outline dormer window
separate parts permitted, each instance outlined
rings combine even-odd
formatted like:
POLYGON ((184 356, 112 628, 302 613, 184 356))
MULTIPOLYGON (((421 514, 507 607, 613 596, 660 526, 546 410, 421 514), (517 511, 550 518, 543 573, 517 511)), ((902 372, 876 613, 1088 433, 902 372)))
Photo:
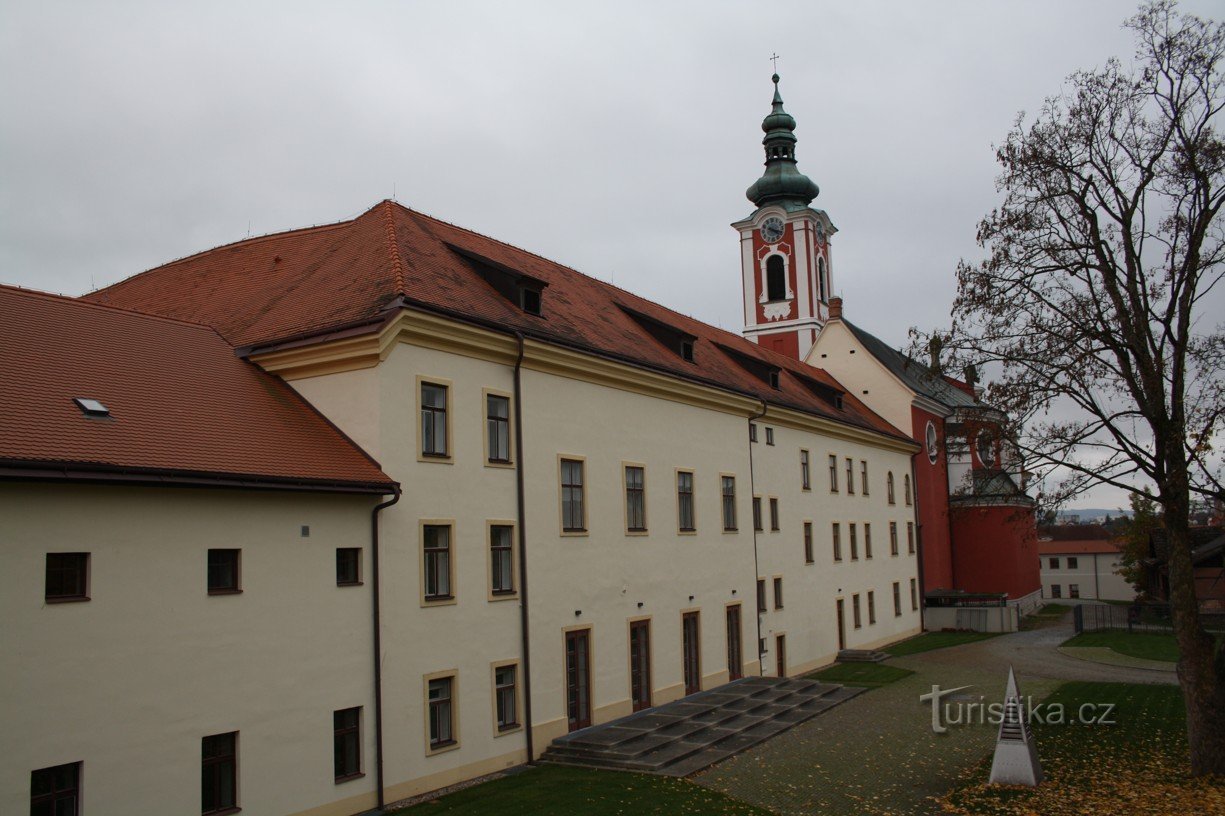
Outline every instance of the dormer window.
POLYGON ((680 351, 682 359, 688 362, 694 362, 694 345, 692 341, 682 340, 680 346, 680 351))
POLYGON ((672 353, 677 354, 686 362, 693 363, 696 336, 656 316, 650 315, 622 303, 617 303, 618 308, 644 331, 672 353))
POLYGON ((523 285, 519 285, 519 304, 524 312, 537 316, 541 315, 542 301, 542 292, 538 289, 523 285))
POLYGON ((776 390, 780 388, 780 371, 776 369, 769 371, 768 379, 770 387, 776 390))

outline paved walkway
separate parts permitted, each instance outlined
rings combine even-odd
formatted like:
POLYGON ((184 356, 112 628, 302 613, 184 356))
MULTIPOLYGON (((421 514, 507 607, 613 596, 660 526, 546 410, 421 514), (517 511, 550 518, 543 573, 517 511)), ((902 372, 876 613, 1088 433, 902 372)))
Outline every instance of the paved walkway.
POLYGON ((1176 683, 1172 674, 1086 662, 1058 652, 1058 645, 1073 635, 1068 615, 1066 623, 890 660, 888 664, 914 670, 916 675, 862 695, 696 776, 693 780, 782 815, 861 814, 936 814, 940 812, 930 797, 945 793, 959 777, 992 751, 997 729, 988 725, 952 726, 945 735, 932 732, 930 705, 917 699, 938 683, 943 689, 970 685, 959 697, 994 702, 1002 699, 1009 664, 1015 668, 1022 693, 1040 700, 1065 680, 1159 683, 1176 683))

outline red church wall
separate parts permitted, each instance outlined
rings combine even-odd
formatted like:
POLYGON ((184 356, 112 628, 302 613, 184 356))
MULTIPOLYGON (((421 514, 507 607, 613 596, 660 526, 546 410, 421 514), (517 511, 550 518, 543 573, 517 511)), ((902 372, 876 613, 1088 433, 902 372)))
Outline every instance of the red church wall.
POLYGON ((1040 589, 1040 559, 1037 549, 1037 534, 1032 508, 1010 505, 990 506, 955 508, 951 515, 954 546, 954 569, 958 583, 957 588, 971 592, 1006 592, 1012 601, 1040 589))
MULTIPOLYGON (((924 590, 962 588, 955 585, 950 540, 947 464, 943 452, 932 465, 925 449, 914 456, 916 481, 915 490, 918 503, 917 511, 922 552, 924 590)), ((924 445, 927 422, 935 422, 941 444, 944 438, 943 418, 912 406, 912 431, 914 439, 924 445)))
POLYGON ((761 346, 794 358, 799 358, 799 336, 797 331, 789 331, 783 333, 759 335, 759 342, 761 346))

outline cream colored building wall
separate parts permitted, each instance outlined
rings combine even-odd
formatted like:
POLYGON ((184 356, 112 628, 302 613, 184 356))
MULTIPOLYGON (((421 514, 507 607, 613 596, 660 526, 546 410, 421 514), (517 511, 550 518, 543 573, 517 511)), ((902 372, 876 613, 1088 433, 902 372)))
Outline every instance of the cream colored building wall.
POLYGON ((914 520, 914 507, 904 505, 902 474, 909 472, 910 458, 905 453, 775 425, 768 414, 758 421, 757 443, 753 444, 756 493, 762 497, 763 531, 758 533, 759 575, 766 580, 767 611, 761 619, 766 651, 762 662, 767 674, 777 674, 776 634, 784 634, 789 675, 834 661, 838 650, 836 599, 844 599, 847 648, 870 648, 921 632, 920 612, 911 608, 909 580, 917 577, 917 555, 908 553, 905 522, 914 520), (813 522, 813 564, 805 563, 803 523, 813 522), (800 450, 810 452, 810 490, 802 489, 800 450), (843 560, 833 560, 832 524, 840 523, 843 560), (828 456, 837 456, 839 492, 830 492, 828 456), (850 559, 848 524, 857 524, 859 560, 850 559), (898 523, 899 555, 890 556, 889 521, 898 523), (855 494, 847 493, 845 465, 848 456, 854 461, 855 494), (773 577, 783 576, 783 609, 775 609, 773 577), (769 498, 779 498, 779 531, 771 530, 769 498), (854 628, 851 598, 860 594, 862 627, 854 628), (886 475, 891 470, 895 476, 895 504, 887 502, 886 475), (892 582, 899 582, 902 615, 894 615, 892 582), (873 558, 865 558, 864 524, 871 526, 873 558), (867 592, 875 592, 876 620, 869 624, 867 592), (862 494, 861 465, 868 462, 869 495, 862 494), (768 428, 773 430, 774 445, 767 444, 768 428))
POLYGON ((852 390, 855 396, 892 425, 907 434, 913 433, 913 418, 911 409, 913 394, 867 351, 840 320, 825 324, 806 360, 810 364, 827 371, 836 379, 852 390))
POLYGON ((1135 588, 1119 575, 1120 562, 1118 554, 1088 554, 1080 553, 1045 554, 1041 556, 1041 581, 1044 598, 1053 598, 1052 585, 1061 586, 1061 599, 1070 598, 1070 584, 1078 585, 1080 599, 1121 600, 1132 600, 1136 594, 1135 588), (1050 558, 1059 558, 1059 569, 1050 569, 1050 558), (1077 558, 1077 568, 1068 568, 1068 557, 1077 558))
POLYGON ((335 813, 353 813, 374 805, 373 688, 370 586, 336 587, 335 548, 361 546, 368 576, 370 497, 225 490, 47 485, 0 483, 0 654, 0 813, 28 813, 32 770, 83 761, 83 813, 100 816, 152 813, 198 813, 201 800, 201 739, 209 735, 238 730, 240 804, 248 814, 281 814, 323 806, 335 813), (49 552, 90 552, 89 601, 47 604, 44 599, 45 556, 49 552), (333 778, 333 711, 361 705, 363 777, 337 785, 333 778), (207 549, 241 548, 241 594, 209 596, 206 589, 207 549))

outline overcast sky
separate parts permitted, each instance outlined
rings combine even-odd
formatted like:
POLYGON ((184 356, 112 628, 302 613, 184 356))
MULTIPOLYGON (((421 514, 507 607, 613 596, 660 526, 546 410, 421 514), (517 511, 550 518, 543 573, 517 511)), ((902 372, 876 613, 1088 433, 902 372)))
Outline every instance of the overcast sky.
MULTIPOLYGON (((738 243, 730 224, 752 211, 742 192, 762 172, 761 119, 769 111, 771 54, 777 51, 786 109, 798 119, 798 166, 822 188, 816 202, 835 222, 832 279, 850 318, 897 346, 911 325, 929 327, 947 321, 957 258, 976 256, 975 223, 996 204, 994 150, 1019 112, 1036 110, 1070 72, 1133 53, 1130 36, 1119 28, 1136 4, 1095 0, 1044 2, 902 2, 638 3, 290 2, 0 2, 0 282, 76 295, 181 256, 253 235, 350 218, 385 198, 513 243, 727 329, 742 327, 738 243)), ((1219 17, 1217 3, 1184 0, 1184 10, 1219 17)), ((1080 505, 1116 506, 1123 497, 1102 491, 1080 505)))

